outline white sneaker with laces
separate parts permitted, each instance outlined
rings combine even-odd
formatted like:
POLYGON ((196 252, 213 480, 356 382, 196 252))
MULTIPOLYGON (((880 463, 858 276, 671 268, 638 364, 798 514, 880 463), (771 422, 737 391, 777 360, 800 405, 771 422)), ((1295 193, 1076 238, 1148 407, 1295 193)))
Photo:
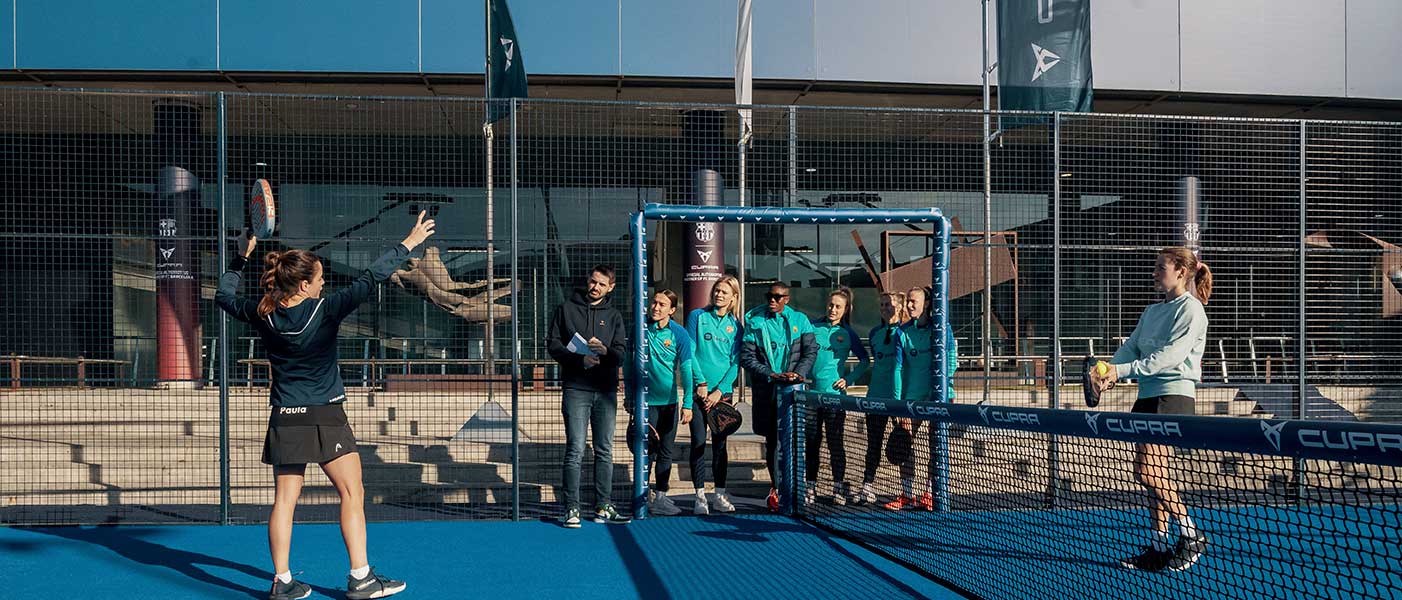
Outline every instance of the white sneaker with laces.
POLYGON ((876 494, 872 483, 863 483, 861 490, 858 496, 858 504, 875 504, 877 500, 876 494))
POLYGON ((699 489, 696 493, 693 508, 693 514, 695 515, 704 516, 709 515, 710 511, 704 489, 699 489))
POLYGON ((817 497, 816 494, 817 482, 812 481, 807 482, 805 495, 804 498, 804 502, 805 506, 813 506, 816 502, 817 497))
POLYGON ((733 513, 736 509, 729 496, 724 488, 718 488, 713 496, 711 503, 711 508, 714 512, 721 513, 733 513))
POLYGON ((848 491, 846 483, 842 482, 838 482, 833 484, 832 503, 837 506, 843 506, 847 504, 848 498, 848 491))

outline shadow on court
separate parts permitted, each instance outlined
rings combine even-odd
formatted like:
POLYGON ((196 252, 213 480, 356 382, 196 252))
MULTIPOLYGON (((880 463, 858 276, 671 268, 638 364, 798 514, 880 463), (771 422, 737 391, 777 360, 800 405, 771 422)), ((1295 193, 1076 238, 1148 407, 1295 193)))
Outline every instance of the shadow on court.
MULTIPOLYGON (((271 572, 250 565, 200 553, 167 546, 145 538, 154 538, 164 534, 160 528, 112 527, 52 527, 48 528, 17 528, 23 531, 52 536, 73 541, 86 543, 105 548, 128 560, 147 565, 166 568, 198 582, 245 594, 258 599, 267 598, 268 589, 264 588, 255 589, 225 579, 206 570, 210 568, 230 569, 244 574, 256 580, 271 582, 273 576, 271 572)), ((342 591, 313 586, 316 592, 332 597, 342 596, 342 591)), ((118 573, 126 569, 121 565, 114 565, 118 573)))
MULTIPOLYGON (((705 590, 715 590, 719 580, 726 580, 728 586, 744 588, 743 579, 752 579, 759 589, 771 587, 764 580, 770 577, 812 577, 804 572, 782 573, 795 569, 804 570, 805 561, 794 561, 799 557, 812 557, 816 553, 836 557, 877 582, 882 592, 922 598, 922 592, 885 572, 889 566, 877 565, 853 552, 833 536, 816 528, 790 519, 766 516, 742 517, 719 516, 700 518, 655 518, 625 526, 608 526, 608 532, 640 597, 668 597, 672 595, 707 597, 705 590), (701 544, 722 543, 725 555, 720 564, 708 560, 701 544), (695 556, 689 568, 679 569, 664 557, 685 556, 695 556)), ((811 591, 833 593, 839 590, 830 588, 811 591)), ((791 589, 796 594, 803 590, 791 589)))

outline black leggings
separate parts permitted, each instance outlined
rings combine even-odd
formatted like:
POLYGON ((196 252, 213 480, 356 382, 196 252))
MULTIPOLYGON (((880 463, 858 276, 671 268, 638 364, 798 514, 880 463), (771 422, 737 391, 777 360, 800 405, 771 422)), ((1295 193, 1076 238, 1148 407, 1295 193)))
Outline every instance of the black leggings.
POLYGON ((655 456, 650 457, 655 475, 655 490, 666 493, 670 487, 670 481, 673 463, 673 455, 680 407, 676 404, 656 406, 648 406, 648 421, 657 431, 660 439, 655 456))
MULTIPOLYGON (((698 491, 703 490, 705 480, 708 474, 706 464, 704 459, 708 428, 704 403, 697 402, 693 404, 693 415, 690 425, 691 446, 689 457, 693 483, 698 491)), ((727 436, 711 435, 712 453, 711 469, 714 473, 714 483, 716 488, 726 488, 728 464, 727 436)), ((724 394, 721 401, 729 403, 732 398, 731 394, 724 394)))
POLYGON ((882 458, 882 449, 890 416, 875 414, 868 414, 866 418, 867 438, 867 447, 864 464, 863 484, 873 483, 882 458))
MULTIPOLYGON (((936 470, 936 435, 939 428, 937 423, 916 420, 912 424, 912 437, 917 436, 923 428, 927 432, 928 468, 927 475, 932 482, 935 478, 936 470)), ((917 452, 912 451, 910 458, 903 464, 898 465, 900 475, 902 479, 914 479, 915 475, 916 460, 917 452)))
POLYGON ((820 451, 823 430, 826 429, 826 437, 831 457, 834 482, 841 482, 845 481, 846 467, 845 447, 843 438, 846 419, 845 411, 825 408, 817 408, 817 417, 807 429, 805 437, 805 452, 806 474, 808 481, 817 481, 820 467, 820 451))

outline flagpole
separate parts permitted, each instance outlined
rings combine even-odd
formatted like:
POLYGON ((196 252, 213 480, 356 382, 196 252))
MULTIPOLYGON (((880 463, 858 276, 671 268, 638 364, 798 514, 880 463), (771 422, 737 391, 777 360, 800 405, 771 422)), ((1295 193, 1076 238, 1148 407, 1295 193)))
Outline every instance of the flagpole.
POLYGON ((491 17, 491 0, 484 0, 485 30, 484 48, 486 59, 484 74, 487 119, 484 128, 486 167, 485 179, 486 185, 486 296, 487 300, 486 313, 484 358, 487 383, 487 399, 489 403, 494 401, 494 384, 491 378, 495 375, 494 348, 494 317, 493 313, 494 297, 494 235, 493 150, 494 131, 491 119, 492 111, 491 72, 492 68, 491 53, 492 22, 491 17))
POLYGON ((982 71, 983 139, 982 143, 983 163, 984 279, 982 334, 983 341, 982 348, 984 377, 983 382, 983 400, 988 400, 991 392, 992 320, 991 275, 992 242, 991 209, 991 156, 990 97, 988 31, 988 0, 982 0, 982 71))
MULTIPOLYGON (((736 70, 737 104, 752 104, 752 66, 750 62, 751 24, 751 7, 748 0, 739 0, 737 19, 736 70)), ((737 145, 739 168, 739 205, 744 208, 747 204, 747 148, 752 138, 752 112, 742 108, 739 112, 740 118, 740 135, 737 145)), ((739 223, 737 262, 737 280, 739 284, 739 294, 736 300, 739 308, 737 322, 743 325, 747 307, 745 303, 746 277, 746 224, 739 223)), ((737 402, 742 402, 746 399, 744 377, 737 377, 737 384, 734 390, 737 402)), ((731 310, 732 317, 738 311, 731 310)))

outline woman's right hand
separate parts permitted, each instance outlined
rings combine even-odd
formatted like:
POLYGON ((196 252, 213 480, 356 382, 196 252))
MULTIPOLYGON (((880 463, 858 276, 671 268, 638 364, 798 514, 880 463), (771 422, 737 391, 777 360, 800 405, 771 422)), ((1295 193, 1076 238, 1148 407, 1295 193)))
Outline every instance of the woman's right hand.
POLYGON ((402 243, 410 251, 427 240, 427 238, 434 234, 434 229, 437 223, 432 219, 426 219, 427 215, 426 211, 421 211, 418 216, 417 223, 402 243))
POLYGON ((723 395, 721 391, 718 389, 710 392, 706 397, 704 401, 705 410, 709 410, 721 402, 723 395))

